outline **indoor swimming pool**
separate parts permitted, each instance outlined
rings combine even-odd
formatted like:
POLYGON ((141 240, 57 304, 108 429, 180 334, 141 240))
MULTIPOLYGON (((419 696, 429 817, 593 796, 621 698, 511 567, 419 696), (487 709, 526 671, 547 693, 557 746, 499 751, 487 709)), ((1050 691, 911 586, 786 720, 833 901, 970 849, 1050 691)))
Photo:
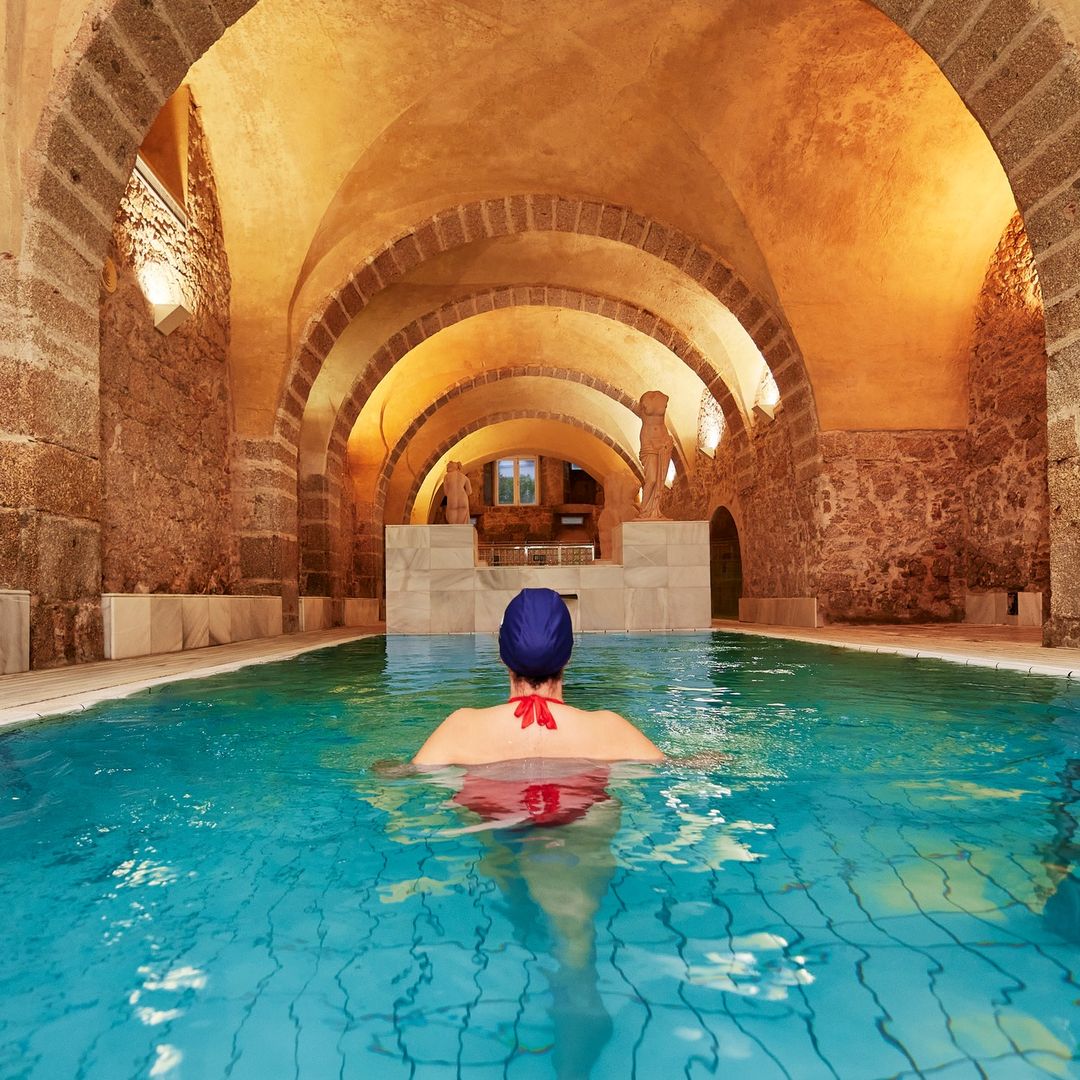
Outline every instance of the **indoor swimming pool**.
POLYGON ((464 805, 462 769, 415 777, 398 768, 452 708, 501 700, 507 687, 492 637, 374 638, 204 680, 175 683, 78 714, 0 734, 0 1076, 7 1080, 71 1078, 351 1078, 668 1080, 677 1077, 1080 1077, 1080 687, 1066 681, 755 637, 719 634, 582 636, 567 674, 567 701, 589 708, 612 708, 635 720, 672 760, 660 767, 622 765, 528 785, 522 797, 547 809, 586 804, 555 827, 491 828, 464 805))

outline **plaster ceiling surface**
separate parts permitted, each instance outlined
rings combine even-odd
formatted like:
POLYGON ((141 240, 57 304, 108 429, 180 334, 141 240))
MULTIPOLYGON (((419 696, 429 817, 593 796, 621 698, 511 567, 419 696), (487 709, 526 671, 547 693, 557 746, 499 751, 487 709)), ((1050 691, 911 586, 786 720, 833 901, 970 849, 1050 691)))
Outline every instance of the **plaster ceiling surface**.
MULTIPOLYGON (((591 434, 570 424, 552 420, 528 420, 520 419, 496 423, 468 435, 440 457, 422 481, 408 523, 422 524, 428 521, 433 501, 441 485, 448 460, 460 460, 467 471, 494 457, 521 454, 539 454, 575 462, 600 481, 611 473, 633 478, 633 473, 614 450, 591 434)), ((399 502, 392 508, 388 499, 386 521, 390 524, 400 521, 404 506, 399 502), (399 516, 391 516, 391 509, 399 516)))
MULTIPOLYGON (((497 309, 447 327, 409 352, 376 387, 355 423, 348 445, 352 468, 377 467, 415 417, 452 385, 490 370, 522 365, 571 370, 611 382, 635 401, 647 390, 660 389, 669 395, 668 426, 681 445, 684 459, 693 457, 700 401, 705 388, 700 379, 658 342, 625 325, 575 310, 536 307, 497 309)), ((487 383, 484 401, 490 397, 492 414, 508 408, 565 409, 586 389, 588 400, 601 407, 585 417, 636 453, 641 421, 612 399, 578 383, 555 378, 535 377, 487 383)))
MULTIPOLYGON (((551 378, 535 377, 481 385, 453 399, 431 417, 409 441, 406 450, 391 472, 386 501, 387 509, 401 507, 412 485, 421 474, 432 453, 449 440, 458 440, 465 428, 508 411, 552 412, 571 421, 578 421, 601 431, 632 459, 636 461, 640 424, 631 412, 594 388, 578 384, 567 384, 551 378)), ((357 491, 370 491, 363 472, 353 472, 357 491)), ((377 466, 367 474, 371 479, 379 471, 377 466)), ((567 460, 574 460, 564 452, 557 455, 567 460)))
MULTIPOLYGON (((401 282, 383 291, 350 323, 329 354, 310 392, 301 431, 301 451, 307 471, 320 471, 337 409, 350 397, 356 377, 365 370, 373 353, 403 326, 453 300, 509 284, 543 284, 571 288, 604 296, 614 296, 661 316, 693 342, 730 387, 737 402, 748 415, 764 369, 762 355, 733 315, 695 282, 669 264, 645 252, 599 238, 557 233, 531 233, 489 240, 449 252, 422 265, 401 282)), ((685 365, 673 352, 648 350, 655 387, 683 385, 685 365)), ((586 325, 602 337, 604 324, 621 325, 600 317, 586 325)), ((619 363, 636 371, 634 350, 618 356, 619 363)), ((271 407, 277 385, 265 385, 267 408, 271 407)), ((692 406, 696 410, 700 397, 699 390, 692 406)))
POLYGON ((888 19, 864 0, 598 0, 594 3, 406 0, 360 5, 348 0, 262 0, 192 70, 191 78, 214 155, 233 277, 234 382, 239 413, 280 381, 290 346, 309 315, 367 254, 433 212, 473 198, 536 190, 603 199, 683 229, 720 253, 761 293, 777 297, 806 359, 823 427, 958 427, 966 419, 965 354, 974 303, 990 256, 1014 208, 1009 185, 985 136, 931 60, 888 19))

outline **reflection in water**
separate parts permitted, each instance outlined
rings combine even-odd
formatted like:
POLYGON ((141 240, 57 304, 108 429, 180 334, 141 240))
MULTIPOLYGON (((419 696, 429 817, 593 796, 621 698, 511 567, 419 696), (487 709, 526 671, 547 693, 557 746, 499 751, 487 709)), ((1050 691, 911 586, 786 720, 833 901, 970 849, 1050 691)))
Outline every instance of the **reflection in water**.
POLYGON ((1059 777, 1062 789, 1061 797, 1050 804, 1050 812, 1055 830, 1055 837, 1044 853, 1045 864, 1049 877, 1055 884, 1054 891, 1047 897, 1043 911, 1046 924, 1054 933, 1071 942, 1080 943, 1080 882, 1072 866, 1080 856, 1080 844, 1077 840, 1078 822, 1077 813, 1080 808, 1080 794, 1076 786, 1080 776, 1080 759, 1069 759, 1059 777))
POLYGON ((599 992, 595 944, 595 916, 616 869, 612 843, 621 822, 621 804, 607 793, 608 769, 593 763, 514 762, 469 769, 454 800, 482 819, 473 830, 484 849, 476 868, 498 885, 504 899, 504 908, 519 945, 535 952, 549 951, 557 966, 547 974, 552 997, 550 1018, 554 1032, 554 1063, 559 1080, 586 1079, 612 1033, 613 1025, 599 992))

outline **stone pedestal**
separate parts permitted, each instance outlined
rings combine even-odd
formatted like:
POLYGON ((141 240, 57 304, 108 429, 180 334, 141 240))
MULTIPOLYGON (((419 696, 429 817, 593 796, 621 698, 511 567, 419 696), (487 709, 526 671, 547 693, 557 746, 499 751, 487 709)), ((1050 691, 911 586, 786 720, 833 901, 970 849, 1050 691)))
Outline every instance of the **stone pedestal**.
POLYGON ((577 631, 675 630, 707 629, 711 626, 708 522, 657 521, 625 523, 614 530, 615 545, 623 560, 574 566, 477 566, 475 529, 471 526, 389 526, 386 530, 386 633, 393 634, 491 633, 497 630, 507 603, 524 587, 548 587, 560 593, 569 605, 577 631))

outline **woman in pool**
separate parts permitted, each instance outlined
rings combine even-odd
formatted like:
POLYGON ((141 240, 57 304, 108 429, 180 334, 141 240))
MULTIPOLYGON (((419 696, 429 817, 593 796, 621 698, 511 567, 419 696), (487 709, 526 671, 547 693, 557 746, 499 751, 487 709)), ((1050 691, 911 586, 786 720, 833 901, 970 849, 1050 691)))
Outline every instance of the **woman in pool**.
POLYGON ((570 613, 559 595, 550 589, 523 589, 507 606, 499 633, 500 655, 510 674, 510 701, 484 709, 459 709, 442 722, 413 758, 419 765, 476 765, 506 761, 563 759, 660 761, 664 755, 648 738, 622 716, 607 710, 585 711, 563 702, 563 671, 572 654, 573 638, 570 613))

